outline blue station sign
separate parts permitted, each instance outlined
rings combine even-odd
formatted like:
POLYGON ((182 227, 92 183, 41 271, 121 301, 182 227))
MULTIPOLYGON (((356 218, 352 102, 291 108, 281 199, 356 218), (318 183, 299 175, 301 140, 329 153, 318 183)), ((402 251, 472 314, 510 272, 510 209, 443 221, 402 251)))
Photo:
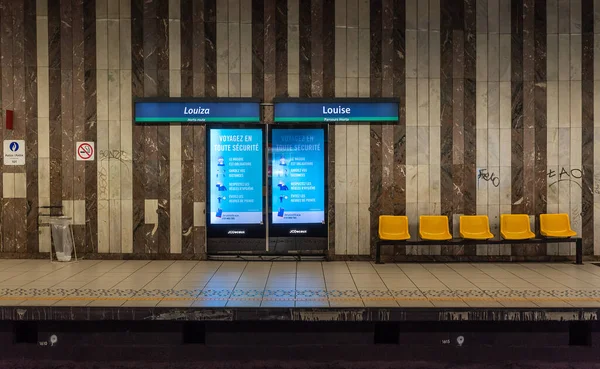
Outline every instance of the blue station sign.
POLYGON ((166 99, 162 101, 152 100, 140 100, 134 102, 134 121, 137 123, 206 122, 223 123, 234 122, 245 123, 243 122, 254 123, 260 121, 260 108, 259 101, 233 101, 229 99, 225 99, 222 101, 213 100, 209 101, 201 100, 194 100, 166 99))
POLYGON ((274 121, 283 123, 288 122, 367 122, 390 121, 398 121, 398 101, 391 99, 373 99, 331 99, 327 100, 309 99, 300 99, 296 101, 290 99, 277 102, 275 102, 274 113, 274 121))

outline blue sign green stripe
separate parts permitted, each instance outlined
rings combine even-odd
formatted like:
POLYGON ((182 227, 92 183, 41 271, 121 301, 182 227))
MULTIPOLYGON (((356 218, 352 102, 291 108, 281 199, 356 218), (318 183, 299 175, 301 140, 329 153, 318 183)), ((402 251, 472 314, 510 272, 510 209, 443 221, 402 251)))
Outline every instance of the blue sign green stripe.
POLYGON ((142 117, 136 117, 134 122, 146 122, 144 123, 153 122, 258 122, 261 120, 257 117, 230 117, 198 118, 176 117, 150 117, 146 118, 142 117))
POLYGON ((339 122, 364 122, 387 121, 398 121, 398 116, 387 116, 381 117, 350 117, 346 118, 340 117, 333 117, 329 118, 319 117, 283 117, 275 118, 275 122, 339 122))

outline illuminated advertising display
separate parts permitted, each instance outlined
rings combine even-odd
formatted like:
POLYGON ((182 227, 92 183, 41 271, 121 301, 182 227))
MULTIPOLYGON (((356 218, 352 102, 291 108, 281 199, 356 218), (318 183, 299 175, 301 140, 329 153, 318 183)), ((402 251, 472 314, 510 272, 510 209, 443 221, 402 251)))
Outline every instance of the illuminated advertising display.
POLYGON ((271 135, 272 154, 271 159, 272 173, 271 177, 272 187, 271 199, 273 224, 325 224, 325 187, 325 175, 324 164, 326 155, 325 150, 324 129, 281 129, 273 128, 271 135))
MULTIPOLYGON (((246 128, 211 128, 209 135, 209 163, 208 196, 210 196, 209 225, 220 225, 263 224, 263 133, 262 129, 246 128)), ((231 230, 228 232, 243 232, 239 230, 231 230)))

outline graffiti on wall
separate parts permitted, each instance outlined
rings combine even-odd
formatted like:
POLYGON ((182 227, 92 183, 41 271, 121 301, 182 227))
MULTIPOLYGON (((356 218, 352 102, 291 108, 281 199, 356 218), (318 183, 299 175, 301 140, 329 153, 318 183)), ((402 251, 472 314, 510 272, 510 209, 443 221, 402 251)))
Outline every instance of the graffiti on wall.
POLYGON ((581 183, 577 181, 582 178, 583 174, 582 170, 578 168, 575 168, 568 170, 564 167, 560 167, 562 168, 558 171, 552 170, 553 169, 548 170, 547 174, 548 178, 548 187, 550 188, 557 184, 561 182, 565 182, 566 181, 574 183, 581 188, 581 183))
POLYGON ((490 173, 487 168, 481 168, 483 169, 479 169, 478 174, 478 178, 477 176, 478 181, 481 180, 488 182, 489 182, 495 187, 499 187, 500 183, 500 178, 493 172, 490 173))

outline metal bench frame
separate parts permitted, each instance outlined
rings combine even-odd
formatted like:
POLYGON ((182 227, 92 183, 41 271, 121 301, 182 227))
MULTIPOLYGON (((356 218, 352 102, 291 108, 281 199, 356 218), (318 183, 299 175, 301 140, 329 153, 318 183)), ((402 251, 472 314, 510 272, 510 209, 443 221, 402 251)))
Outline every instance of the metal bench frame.
POLYGON ((538 244, 561 243, 576 243, 576 259, 575 264, 581 265, 583 262, 582 238, 576 237, 570 238, 548 238, 519 240, 482 240, 460 239, 455 239, 444 241, 416 240, 378 240, 376 244, 376 264, 382 264, 381 259, 381 247, 385 245, 402 245, 417 246, 440 245, 448 246, 461 245, 478 245, 523 244, 538 244))

